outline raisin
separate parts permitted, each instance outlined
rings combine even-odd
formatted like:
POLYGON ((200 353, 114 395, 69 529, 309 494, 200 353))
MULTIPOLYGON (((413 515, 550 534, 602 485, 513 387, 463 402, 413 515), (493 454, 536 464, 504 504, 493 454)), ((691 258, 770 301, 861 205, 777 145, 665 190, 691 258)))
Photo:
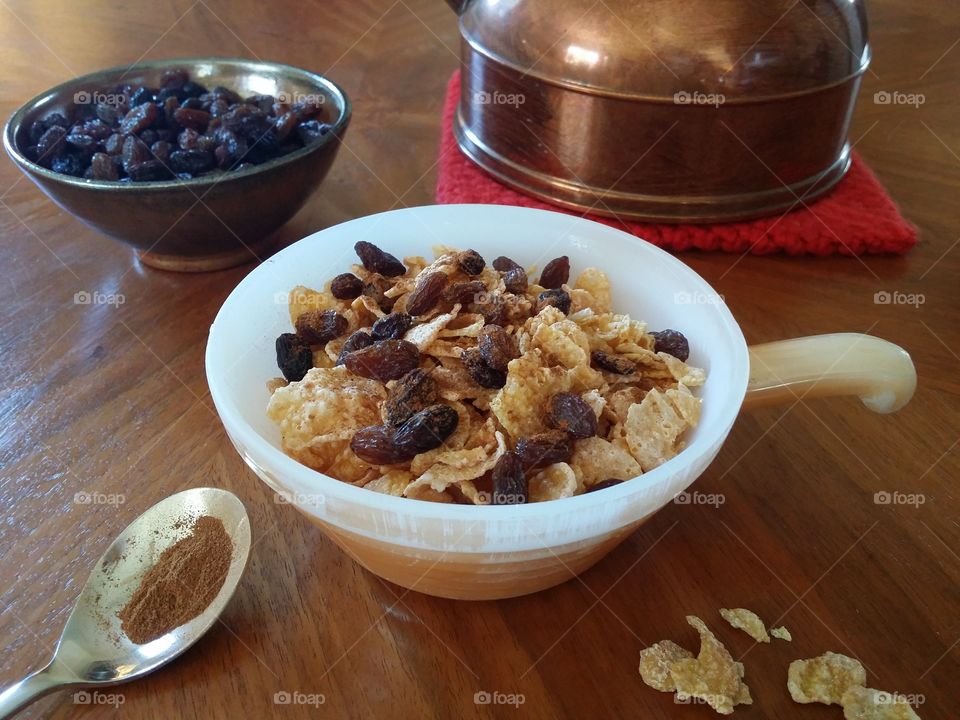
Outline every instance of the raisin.
POLYGON ((565 314, 569 312, 571 301, 570 295, 564 290, 560 289, 547 289, 539 294, 535 310, 538 313, 548 306, 553 306, 565 314))
POLYGON ((181 131, 177 138, 179 147, 184 150, 193 149, 197 147, 199 139, 199 134, 196 129, 186 128, 181 131))
POLYGON ((355 299, 361 295, 363 290, 363 282, 356 276, 351 273, 343 273, 333 278, 330 288, 331 292, 336 299, 355 299))
POLYGON ((413 319, 409 314, 403 313, 391 313, 380 318, 374 323, 371 329, 371 335, 375 341, 391 339, 401 339, 413 324, 413 319))
POLYGON ((565 392, 554 395, 551 399, 547 408, 546 423, 549 427, 567 432, 575 438, 584 439, 596 435, 598 422, 596 415, 591 407, 576 393, 565 392))
POLYGON ((570 459, 573 451, 573 442, 567 433, 559 430, 552 430, 519 439, 515 451, 525 468, 530 469, 542 467, 557 463, 566 462, 570 459))
POLYGON ((389 391, 384 405, 385 421, 389 426, 399 426, 417 412, 435 403, 438 396, 438 388, 434 379, 426 372, 418 367, 401 377, 389 391))
POLYGON ((120 123, 120 131, 127 135, 138 133, 147 128, 156 120, 158 113, 158 107, 152 102, 146 102, 135 107, 128 112, 120 123))
POLYGON ((80 177, 84 176, 84 162, 78 155, 71 153, 67 153, 54 158, 51 163, 51 169, 55 172, 80 177))
POLYGON ((304 145, 308 145, 319 140, 323 136, 329 132, 330 126, 315 119, 311 119, 300 123, 296 129, 297 134, 299 138, 304 145))
POLYGON ((420 353, 416 346, 406 340, 395 340, 380 341, 350 353, 344 357, 344 363, 348 370, 360 376, 378 380, 382 382, 398 379, 419 365, 420 353))
POLYGON ((322 311, 315 309, 301 313, 297 318, 295 325, 297 333, 312 345, 324 344, 342 335, 348 327, 348 320, 334 310, 322 311))
POLYGON ((386 277, 395 277, 406 273, 406 267, 397 258, 366 241, 360 241, 355 244, 354 248, 364 267, 368 271, 377 273, 386 277))
POLYGON ((502 371, 491 368, 484 360, 478 348, 472 348, 464 351, 461 355, 461 359, 468 372, 474 380, 482 387, 494 389, 502 388, 506 382, 506 373, 502 371))
POLYGON ((189 79, 188 71, 181 68, 173 68, 164 71, 161 76, 161 80, 160 84, 162 88, 181 89, 189 79))
POLYGON ((198 149, 181 150, 171 151, 169 159, 171 167, 174 172, 185 172, 197 175, 213 168, 214 164, 214 158, 212 154, 198 149))
POLYGON ((61 126, 54 125, 44 132, 37 142, 37 151, 39 160, 49 163, 54 155, 60 152, 64 146, 67 135, 67 130, 61 126))
POLYGON ((130 163, 126 168, 127 173, 130 178, 135 181, 154 181, 168 179, 171 177, 170 171, 160 160, 148 160, 143 162, 130 163))
POLYGON ((104 103, 99 103, 96 105, 95 112, 96 116, 105 123, 111 126, 116 125, 119 119, 120 113, 115 106, 104 103))
POLYGON ((350 443, 351 450, 362 460, 373 465, 387 465, 407 461, 414 456, 408 452, 399 448, 394 441, 395 430, 382 426, 370 426, 357 430, 354 434, 350 443))
POLYGON ((124 136, 118 133, 110 135, 104 143, 104 150, 110 155, 117 155, 121 153, 125 140, 124 136))
POLYGON ((295 113, 289 111, 280 115, 274 122, 274 131, 278 140, 282 142, 287 139, 296 127, 297 123, 297 118, 295 113))
POLYGON ((585 490, 587 493, 605 489, 611 487, 621 484, 625 481, 618 479, 607 479, 596 483, 585 490))
POLYGON ((485 325, 481 330, 478 336, 478 348, 480 355, 486 364, 491 368, 498 371, 505 372, 510 361, 518 356, 518 350, 514 340, 500 325, 485 325))
POLYGON ((636 364, 628 359, 598 350, 591 353, 591 357, 592 363, 601 369, 621 375, 628 375, 632 373, 636 370, 636 364))
POLYGON ((174 111, 173 116, 177 123, 183 127, 195 129, 201 131, 206 129, 211 119, 210 113, 200 110, 181 107, 174 111))
POLYGON ((662 331, 651 333, 655 341, 654 352, 663 352, 671 355, 684 362, 689 358, 689 346, 688 341, 684 335, 678 331, 667 329, 662 331))
POLYGON ((507 307, 500 293, 497 292, 488 294, 483 298, 484 302, 477 302, 477 309, 483 317, 486 324, 505 325, 508 318, 507 307))
POLYGON ((132 136, 128 136, 124 141, 122 149, 122 161, 124 169, 128 171, 129 166, 147 161, 151 156, 149 149, 139 138, 132 136))
POLYGON ((508 271, 504 274, 503 278, 506 290, 511 293, 519 295, 524 293, 527 289, 528 285, 528 277, 524 269, 518 267, 508 271))
POLYGON ((569 280, 570 269, 570 265, 568 256, 561 256, 550 261, 544 268, 541 275, 539 284, 545 288, 552 289, 558 289, 569 280))
POLYGON ((464 273, 470 276, 475 276, 480 274, 485 267, 485 262, 482 256, 476 251, 472 249, 468 249, 457 254, 457 261, 460 268, 464 273))
POLYGON ((373 342, 372 337, 366 332, 362 330, 358 330, 351 334, 344 343, 340 351, 336 364, 338 366, 344 364, 345 357, 349 354, 363 348, 370 346, 373 342))
POLYGON ((389 313, 397 299, 388 297, 385 294, 392 286, 391 282, 381 275, 375 274, 369 277, 363 286, 363 294, 372 298, 383 311, 389 313))
POLYGON ((170 160, 170 155, 172 147, 170 143, 165 141, 156 141, 151 145, 150 150, 154 158, 165 164, 169 164, 170 160))
POLYGON ((499 256, 494 260, 492 264, 495 269, 501 272, 508 272, 515 269, 520 268, 522 269, 521 266, 511 259, 505 256, 499 256))
POLYGON ((477 301, 479 297, 487 292, 486 285, 481 281, 475 280, 473 281, 461 281, 449 284, 443 289, 442 298, 446 303, 465 305, 477 301))
POLYGON ((456 430, 459 420, 459 415, 451 406, 443 404, 435 404, 413 414, 397 429, 394 439, 395 444, 402 450, 415 454, 423 453, 438 447, 456 430))
POLYGON ((114 181, 118 179, 118 170, 116 165, 111 157, 104 153, 95 153, 92 158, 91 163, 92 173, 93 179, 114 181))
POLYGON ((312 352, 308 343, 301 336, 291 333, 284 333, 277 338, 276 343, 277 364, 285 379, 289 381, 300 381, 313 366, 312 352))
POLYGON ((448 282, 448 276, 441 271, 432 271, 420 277, 407 300, 406 310, 411 315, 422 315, 432 310, 440 299, 443 290, 448 282))
POLYGON ((521 460, 516 453, 506 452, 498 461, 492 470, 492 482, 491 505, 502 505, 525 504, 528 498, 528 483, 521 460))
POLYGON ((75 148, 85 153, 92 153, 97 144, 97 140, 90 135, 82 132, 72 131, 66 136, 65 141, 75 148))

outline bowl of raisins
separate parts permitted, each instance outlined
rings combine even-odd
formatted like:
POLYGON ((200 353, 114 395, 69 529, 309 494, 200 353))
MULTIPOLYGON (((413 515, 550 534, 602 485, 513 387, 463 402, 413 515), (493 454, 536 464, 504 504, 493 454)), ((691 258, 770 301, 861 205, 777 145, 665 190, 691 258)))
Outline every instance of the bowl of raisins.
POLYGON ((31 99, 13 114, 4 128, 4 148, 21 170, 55 203, 95 229, 134 248, 143 263, 166 270, 205 271, 220 269, 256 260, 270 244, 274 231, 290 219, 318 187, 334 160, 351 116, 351 104, 342 89, 329 79, 306 70, 275 63, 216 57, 155 61, 105 70, 71 80, 31 99))

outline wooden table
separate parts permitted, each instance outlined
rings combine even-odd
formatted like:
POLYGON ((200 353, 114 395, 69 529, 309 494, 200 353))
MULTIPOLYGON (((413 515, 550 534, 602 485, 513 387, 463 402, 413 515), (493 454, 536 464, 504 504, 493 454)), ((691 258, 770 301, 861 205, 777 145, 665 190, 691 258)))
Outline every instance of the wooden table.
MULTIPOLYGON (((251 267, 194 277, 144 269, 126 248, 91 231, 53 205, 7 161, 0 168, 2 399, 0 403, 0 598, 0 676, 4 685, 45 662, 89 570, 110 539, 141 511, 174 491, 202 484, 229 488, 247 503, 256 539, 248 572, 220 625, 178 662, 143 681, 120 688, 122 717, 582 717, 707 718, 709 708, 681 705, 640 683, 637 654, 647 644, 667 637, 696 647, 685 613, 702 616, 745 664, 756 704, 736 710, 741 718, 839 718, 839 708, 794 706, 784 686, 788 662, 832 650, 860 657, 873 687, 923 696, 922 718, 955 718, 960 701, 960 532, 957 501, 960 305, 960 105, 955 84, 960 67, 960 7, 947 1, 876 0, 871 7, 875 60, 862 92, 852 133, 858 148, 923 234, 923 242, 906 257, 809 259, 689 253, 682 257, 725 295, 751 342, 835 331, 864 331, 888 338, 911 351, 921 380, 912 404, 895 416, 872 415, 855 400, 834 400, 744 414, 697 490, 725 496, 721 507, 670 505, 583 577, 537 595, 499 602, 453 602, 405 592, 363 571, 293 509, 278 505, 232 449, 214 412, 204 377, 203 352, 209 323, 227 294, 251 267), (717 608, 746 606, 791 628, 795 641, 758 646, 720 621, 717 608), (876 90, 923 93, 921 107, 873 104, 876 90), (921 306, 873 304, 879 290, 923 294, 921 306), (521 694, 522 708, 474 704, 480 691, 521 694), (120 306, 74 304, 79 291, 123 294, 120 306), (77 504, 76 492, 121 493, 121 506, 77 504), (324 696, 320 706, 274 704, 277 692, 324 696), (876 504, 879 491, 921 494, 923 504, 876 504)), ((455 19, 441 0, 286 2, 103 3, 6 0, 0 3, 1 111, 6 116, 23 100, 67 78, 136 59, 207 53, 259 57, 326 71, 351 94, 356 112, 343 149, 323 188, 281 233, 285 243, 352 217, 432 201, 441 102, 446 81, 457 65, 455 19)), ((77 705, 64 693, 40 701, 24 717, 115 716, 114 705, 77 705)))

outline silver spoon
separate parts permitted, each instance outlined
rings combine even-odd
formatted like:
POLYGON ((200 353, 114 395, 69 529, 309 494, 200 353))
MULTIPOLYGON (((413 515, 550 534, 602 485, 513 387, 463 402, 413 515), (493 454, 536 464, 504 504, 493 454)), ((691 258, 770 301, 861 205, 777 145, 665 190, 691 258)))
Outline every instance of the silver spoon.
POLYGON ((228 491, 212 488, 196 488, 172 495, 144 512, 119 535, 101 558, 83 589, 48 665, 0 693, 0 720, 9 717, 42 695, 60 688, 100 688, 139 678, 177 657, 195 643, 214 623, 231 598, 246 567, 251 542, 250 525, 244 506, 238 498, 228 491), (233 544, 232 561, 222 588, 211 604, 199 616, 155 640, 138 646, 122 633, 116 613, 124 607, 145 573, 156 561, 162 551, 190 532, 190 521, 174 526, 177 520, 208 515, 220 518, 233 544))

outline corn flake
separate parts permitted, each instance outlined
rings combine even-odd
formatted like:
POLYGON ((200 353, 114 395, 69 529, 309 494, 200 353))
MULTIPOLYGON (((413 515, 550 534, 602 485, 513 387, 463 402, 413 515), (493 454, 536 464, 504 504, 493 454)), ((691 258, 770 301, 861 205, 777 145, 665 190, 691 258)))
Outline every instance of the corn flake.
POLYGON ((775 638, 786 641, 792 641, 792 636, 789 630, 784 626, 778 626, 780 627, 771 628, 769 632, 770 635, 775 638))
POLYGON ((713 634, 701 619, 695 616, 687 616, 687 622, 698 631, 701 641, 700 651, 697 657, 680 659, 670 664, 670 673, 679 697, 695 697, 703 700, 720 714, 731 714, 736 704, 753 704, 749 689, 742 680, 742 666, 735 662, 725 647, 713 634))
POLYGON ((843 708, 845 720, 920 720, 919 716, 913 709, 905 697, 899 694, 859 686, 855 686, 848 689, 842 697, 841 702, 843 708))
POLYGON ((822 655, 811 659, 794 661, 789 665, 787 686, 793 700, 799 703, 809 703, 840 704, 844 693, 851 687, 866 685, 866 673, 862 664, 857 660, 841 654, 827 652, 822 655))
POLYGON ((529 478, 529 502, 537 502, 574 496, 578 488, 577 477, 568 463, 557 463, 544 468, 529 478))
POLYGON ((648 686, 663 692, 675 692, 676 686, 670 672, 670 665, 680 660, 693 658, 693 654, 689 651, 670 640, 663 640, 648 647, 640 653, 639 671, 643 680, 648 686))
POLYGON ((367 483, 363 488, 386 494, 397 496, 402 496, 405 489, 413 480, 413 476, 410 472, 400 469, 397 469, 388 471, 381 476, 367 483))
POLYGON ((747 609, 743 608, 728 609, 722 608, 719 612, 722 617, 733 627, 743 631, 758 642, 770 643, 770 638, 763 622, 755 613, 747 609))
POLYGON ((576 441, 573 453, 569 462, 580 484, 587 488, 598 482, 609 479, 629 480, 641 474, 643 470, 622 442, 614 442, 595 436, 576 441))
POLYGON ((680 448, 680 438, 685 431, 696 424, 699 418, 699 400, 681 385, 678 389, 669 389, 663 392, 653 389, 646 393, 641 403, 630 406, 624 426, 626 441, 633 455, 645 472, 657 467, 676 455, 680 448))

